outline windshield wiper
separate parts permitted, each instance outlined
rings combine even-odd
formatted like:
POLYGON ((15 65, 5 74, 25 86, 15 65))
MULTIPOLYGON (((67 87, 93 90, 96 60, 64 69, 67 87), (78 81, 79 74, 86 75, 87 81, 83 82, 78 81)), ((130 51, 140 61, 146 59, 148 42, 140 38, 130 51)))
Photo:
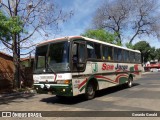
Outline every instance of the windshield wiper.
POLYGON ((55 70, 52 69, 48 62, 47 63, 47 68, 48 68, 55 74, 56 74, 55 70))

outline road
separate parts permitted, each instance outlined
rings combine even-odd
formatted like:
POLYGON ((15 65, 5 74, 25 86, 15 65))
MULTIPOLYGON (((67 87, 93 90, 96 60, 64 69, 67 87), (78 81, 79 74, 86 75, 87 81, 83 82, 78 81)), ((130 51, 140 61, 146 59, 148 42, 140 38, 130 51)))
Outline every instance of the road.
POLYGON ((84 96, 78 96, 73 98, 62 100, 57 99, 54 95, 47 94, 25 95, 13 98, 13 99, 2 100, 0 101, 0 105, 1 111, 159 111, 160 109, 160 74, 158 73, 146 73, 148 74, 143 74, 141 79, 134 81, 133 87, 131 88, 127 88, 123 86, 120 86, 114 87, 99 91, 96 96, 97 97, 92 100, 87 101, 82 97, 84 96))

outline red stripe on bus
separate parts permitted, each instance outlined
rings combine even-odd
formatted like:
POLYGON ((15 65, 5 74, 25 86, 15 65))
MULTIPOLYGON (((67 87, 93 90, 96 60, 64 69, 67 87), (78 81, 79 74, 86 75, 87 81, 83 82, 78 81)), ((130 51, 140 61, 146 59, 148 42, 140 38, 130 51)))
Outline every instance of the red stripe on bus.
POLYGON ((116 83, 115 82, 115 81, 109 78, 102 76, 94 76, 97 78, 107 79, 108 81, 116 83))
POLYGON ((134 74, 139 75, 138 69, 138 65, 136 65, 138 64, 134 65, 134 70, 137 72, 134 72, 134 74))
POLYGON ((78 89, 82 87, 87 81, 87 79, 85 79, 80 85, 79 83, 78 89))
POLYGON ((124 70, 120 69, 115 71, 116 72, 122 71, 125 72, 130 72, 128 70, 124 70))

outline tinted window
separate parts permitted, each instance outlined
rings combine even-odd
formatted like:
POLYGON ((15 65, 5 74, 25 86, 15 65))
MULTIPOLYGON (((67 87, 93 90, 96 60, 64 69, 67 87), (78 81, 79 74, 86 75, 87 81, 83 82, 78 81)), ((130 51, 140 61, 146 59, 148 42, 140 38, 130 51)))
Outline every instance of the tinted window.
POLYGON ((116 48, 114 48, 114 60, 117 61, 118 59, 118 49, 116 48))
POLYGON ((130 51, 130 62, 135 62, 135 53, 130 51))
POLYGON ((107 60, 108 58, 108 47, 106 46, 102 46, 102 58, 103 60, 107 60))
POLYGON ((100 44, 94 44, 95 50, 95 52, 97 59, 101 59, 101 53, 100 44))
POLYGON ((36 59, 37 63, 36 68, 45 68, 46 62, 46 58, 48 47, 48 45, 44 45, 46 46, 41 46, 36 48, 36 59))
POLYGON ((125 62, 129 62, 129 51, 125 50, 124 51, 124 60, 125 62))
POLYGON ((112 47, 109 46, 108 49, 108 60, 113 60, 113 56, 112 47))
POLYGON ((59 43, 54 43, 50 45, 49 60, 49 64, 51 65, 55 63, 68 63, 69 61, 68 46, 68 42, 61 42, 59 43))
POLYGON ((78 54, 79 60, 79 62, 84 63, 86 59, 85 58, 85 53, 84 55, 85 51, 85 44, 79 44, 78 54))
POLYGON ((94 44, 89 42, 87 44, 87 48, 88 58, 96 58, 94 46, 94 44))
POLYGON ((135 59, 137 63, 140 63, 141 61, 141 57, 140 53, 135 53, 135 59))
POLYGON ((112 51, 112 47, 108 46, 103 46, 102 49, 102 55, 103 53, 102 57, 103 55, 102 59, 105 60, 109 60, 107 61, 113 60, 112 51))
POLYGON ((118 56, 118 61, 123 61, 122 50, 123 49, 116 49, 118 50, 117 53, 118 51, 118 55, 117 58, 118 56))
POLYGON ((93 43, 91 42, 87 42, 87 46, 88 58, 101 59, 101 55, 100 44, 93 43))

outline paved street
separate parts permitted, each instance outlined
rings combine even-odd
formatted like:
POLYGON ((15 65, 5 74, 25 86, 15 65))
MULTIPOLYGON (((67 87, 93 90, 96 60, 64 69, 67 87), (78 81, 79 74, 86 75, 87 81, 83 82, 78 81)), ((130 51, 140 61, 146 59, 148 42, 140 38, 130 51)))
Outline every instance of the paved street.
POLYGON ((131 88, 126 88, 123 86, 119 86, 106 89, 98 92, 96 98, 92 100, 86 101, 83 98, 83 96, 80 96, 69 99, 61 100, 57 99, 54 95, 39 94, 33 95, 28 94, 16 97, 11 99, 3 100, 1 98, 0 103, 1 111, 159 111, 160 109, 160 74, 158 73, 146 73, 148 74, 143 74, 141 79, 134 81, 134 86, 131 88))

